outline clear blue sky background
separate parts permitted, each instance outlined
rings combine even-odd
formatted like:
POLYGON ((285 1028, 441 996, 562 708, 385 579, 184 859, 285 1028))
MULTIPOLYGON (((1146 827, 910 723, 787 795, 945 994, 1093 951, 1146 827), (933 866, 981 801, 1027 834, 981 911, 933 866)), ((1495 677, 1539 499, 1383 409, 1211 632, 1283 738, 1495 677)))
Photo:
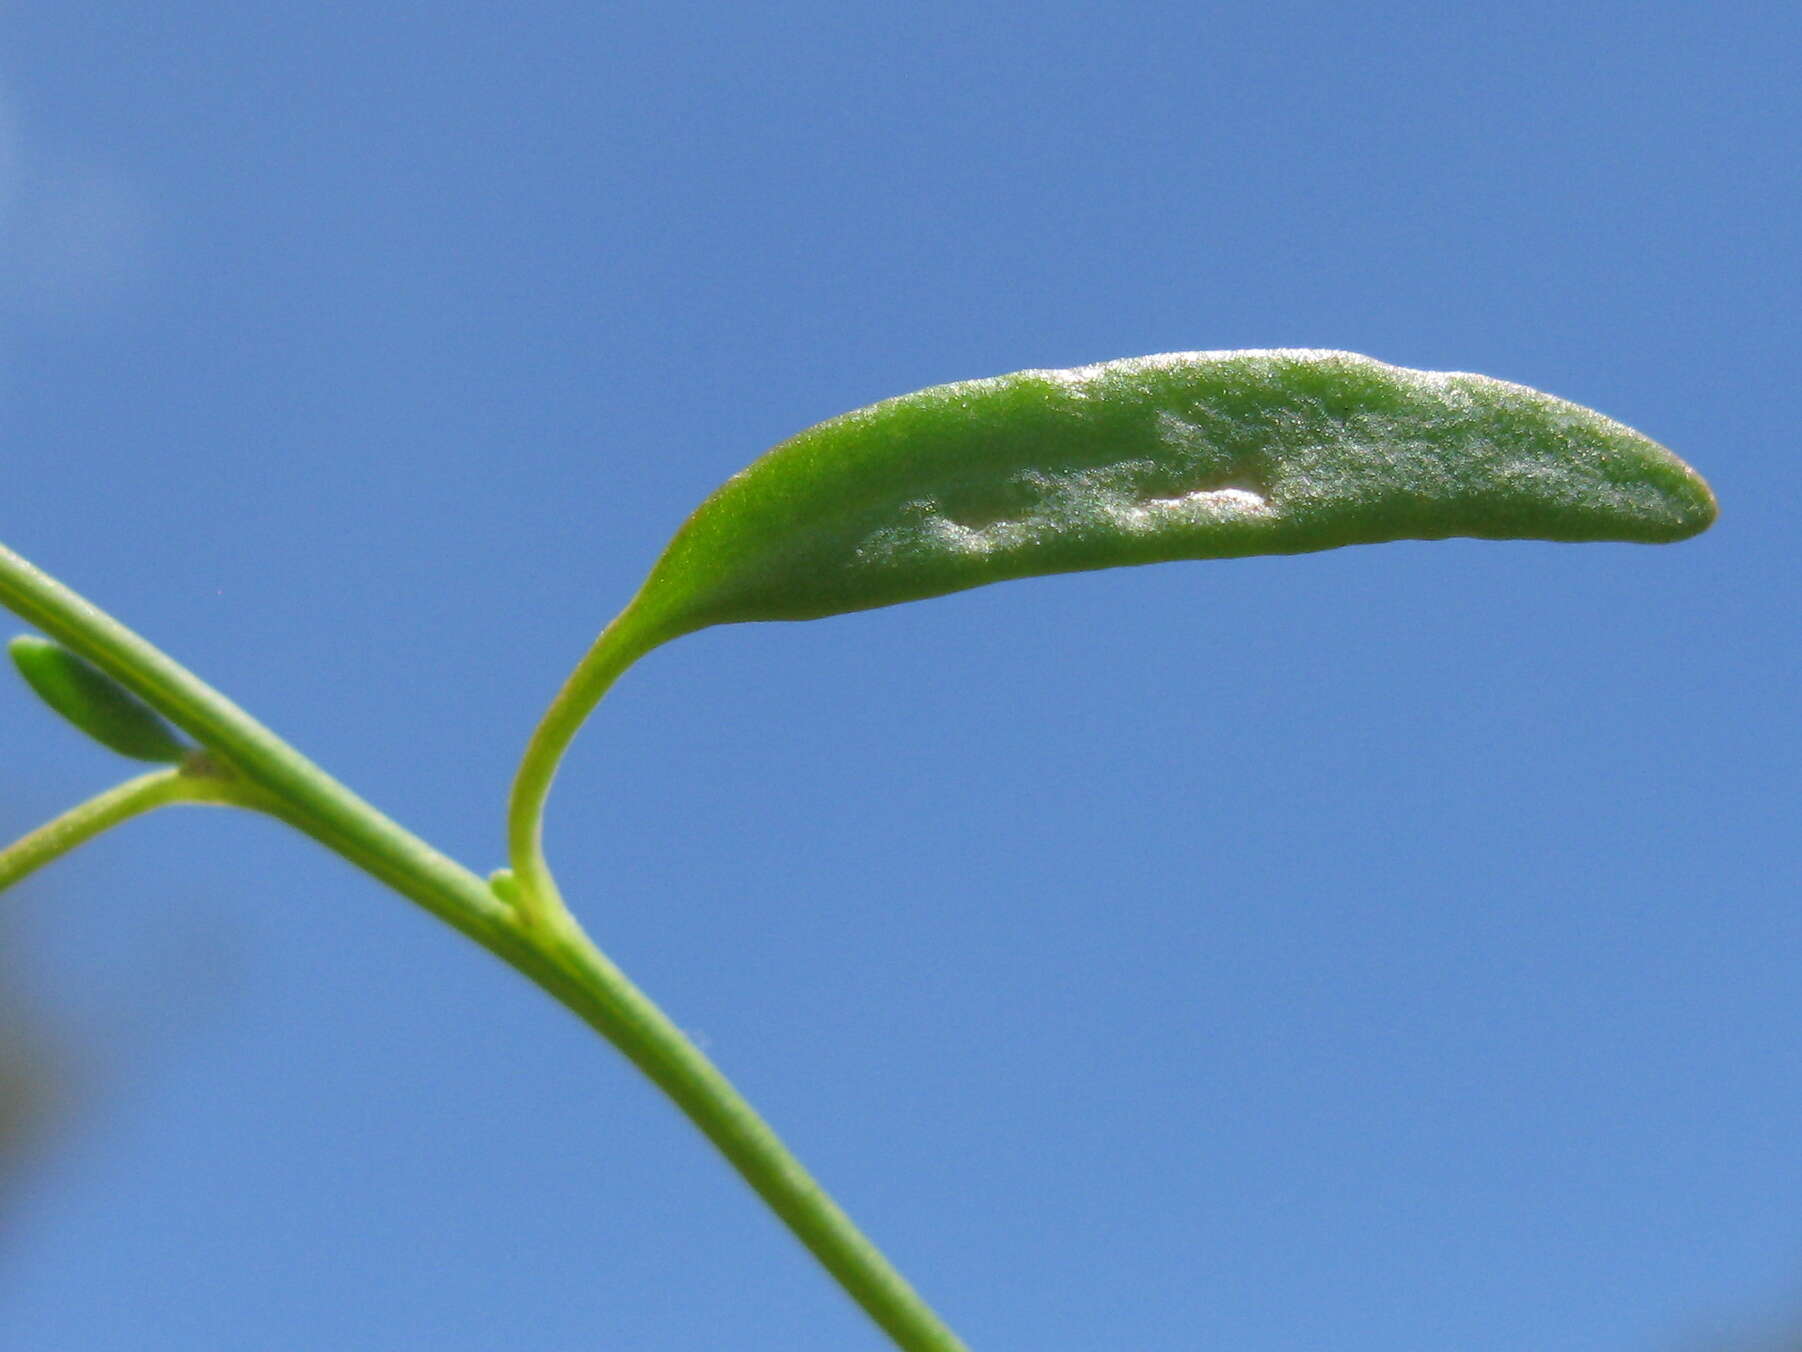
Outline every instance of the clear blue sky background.
MULTIPOLYGON (((1798 907, 1795 471, 1801 18, 1790 4, 561 4, 348 6, 23 0, 0 9, 0 533, 205 675, 366 795, 475 868, 498 864, 504 783, 542 703, 694 503, 773 441, 851 406, 950 379, 1170 350, 1309 345, 1516 379, 1597 407, 1678 449, 1714 482, 1724 515, 1710 535, 1674 548, 1451 542, 1050 578, 818 623, 720 629, 661 650, 625 680, 578 745, 551 808, 551 856, 596 936, 700 1039, 977 1349, 1664 1350, 1778 1325, 1802 1303, 1802 911, 1798 907)), ((0 1344, 12 1350, 876 1349, 884 1344, 681 1121, 609 1050, 506 968, 311 844, 241 815, 187 810, 131 825, 6 897, 8 964, 64 1077, 64 1113, 0 1219, 0 1344)), ((13 688, 0 706, 0 812, 16 833, 125 772, 13 688)))

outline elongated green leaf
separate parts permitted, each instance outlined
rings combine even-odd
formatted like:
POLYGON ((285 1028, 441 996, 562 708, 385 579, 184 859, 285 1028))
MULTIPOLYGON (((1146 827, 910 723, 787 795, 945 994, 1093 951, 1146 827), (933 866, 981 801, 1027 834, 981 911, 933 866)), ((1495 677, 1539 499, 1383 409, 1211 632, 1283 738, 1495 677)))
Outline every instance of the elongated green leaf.
POLYGON ((1341 351, 1276 350, 1166 354, 1063 370, 1035 370, 930 388, 831 419, 784 442, 718 489, 680 529, 639 594, 636 618, 663 637, 722 622, 810 618, 918 599, 1006 579, 1127 564, 1307 551, 1406 538, 1472 537, 1661 542, 1692 536, 1715 519, 1715 502, 1704 481, 1665 448, 1596 412, 1519 385, 1472 374, 1417 372, 1341 351))
POLYGON ((24 634, 11 640, 9 651, 18 669, 35 692, 57 713, 109 749, 131 758, 157 762, 178 763, 188 750, 159 715, 102 671, 52 641, 24 634))

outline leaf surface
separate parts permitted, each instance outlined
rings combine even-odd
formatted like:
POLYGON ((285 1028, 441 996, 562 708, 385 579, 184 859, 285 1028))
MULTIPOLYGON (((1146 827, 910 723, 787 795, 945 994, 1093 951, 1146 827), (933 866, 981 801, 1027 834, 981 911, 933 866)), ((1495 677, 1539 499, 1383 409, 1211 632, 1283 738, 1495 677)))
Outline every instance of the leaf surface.
POLYGON ((1566 400, 1483 375, 1413 371, 1343 351, 1271 350, 1169 354, 940 385, 830 419, 782 443, 723 485, 681 526, 629 611, 650 644, 715 623, 812 618, 924 598, 1012 578, 1131 564, 1302 552, 1413 537, 1669 542, 1703 531, 1717 513, 1708 485, 1672 453, 1628 427, 1566 400))

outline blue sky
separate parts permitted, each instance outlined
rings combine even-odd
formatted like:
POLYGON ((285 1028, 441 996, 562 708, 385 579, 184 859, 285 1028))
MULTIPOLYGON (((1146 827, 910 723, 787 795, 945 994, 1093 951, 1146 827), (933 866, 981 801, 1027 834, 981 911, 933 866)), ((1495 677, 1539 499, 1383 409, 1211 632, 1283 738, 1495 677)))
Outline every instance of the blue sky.
MULTIPOLYGON (((1712 533, 1678 547, 1416 544, 1034 580, 813 624, 721 628, 662 649, 624 680, 575 749, 550 810, 550 855, 597 939, 695 1034, 974 1348, 1658 1349, 1744 1343, 1802 1307, 1802 1207, 1793 432, 1802 20, 1789 5, 581 5, 293 7, 63 0, 0 9, 0 423, 9 463, 1 538, 164 646, 364 794, 474 868, 501 862, 500 801, 524 737, 557 683, 699 498, 771 443, 838 411, 940 381, 1173 350, 1310 345, 1510 378, 1592 405, 1672 446, 1712 480, 1724 512, 1712 533)), ((0 1291, 9 1346, 25 1349, 876 1349, 884 1344, 681 1121, 612 1053, 513 973, 310 843, 238 814, 186 810, 128 826, 5 897, 7 970, 62 1081, 58 1127, 8 1194, 0 1291)), ((14 690, 4 712, 0 810, 18 833, 127 772, 14 690)))

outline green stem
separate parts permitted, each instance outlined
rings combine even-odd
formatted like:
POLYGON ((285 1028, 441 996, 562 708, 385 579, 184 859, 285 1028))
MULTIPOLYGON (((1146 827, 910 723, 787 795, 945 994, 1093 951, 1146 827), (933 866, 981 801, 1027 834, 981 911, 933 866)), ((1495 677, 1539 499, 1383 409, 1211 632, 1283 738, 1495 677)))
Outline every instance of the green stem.
POLYGON ((630 606, 606 627, 561 687, 529 739, 514 780, 507 809, 508 848, 523 919, 548 930, 562 930, 573 924, 544 856, 542 830, 545 805, 560 763, 573 739, 605 693, 634 661, 673 635, 643 621, 635 607, 630 606))
POLYGON ((0 852, 0 891, 113 827, 160 806, 185 803, 253 806, 226 780, 189 774, 179 768, 167 768, 135 777, 80 804, 33 831, 0 852))
MULTIPOLYGON (((542 891, 520 878, 520 907, 510 907, 481 879, 381 814, 197 677, 57 581, 0 546, 0 600, 49 635, 99 666, 197 739, 249 783, 233 786, 239 801, 285 820, 416 902, 509 963, 609 1040, 680 1108, 853 1298, 905 1352, 963 1352, 964 1346, 824 1191, 716 1067, 601 953, 559 903, 539 848, 537 820, 562 750, 587 712, 628 663, 663 639, 622 615, 572 679, 533 741, 509 818, 510 846, 542 891)), ((155 805, 140 779, 125 786, 126 817, 155 805)), ((146 781, 181 773, 163 770, 146 781)))
POLYGON ((412 835, 335 780, 220 693, 76 593, 0 545, 0 602, 115 678, 273 797, 281 816, 477 941, 506 922, 508 911, 485 885, 467 886, 468 871, 412 835))

